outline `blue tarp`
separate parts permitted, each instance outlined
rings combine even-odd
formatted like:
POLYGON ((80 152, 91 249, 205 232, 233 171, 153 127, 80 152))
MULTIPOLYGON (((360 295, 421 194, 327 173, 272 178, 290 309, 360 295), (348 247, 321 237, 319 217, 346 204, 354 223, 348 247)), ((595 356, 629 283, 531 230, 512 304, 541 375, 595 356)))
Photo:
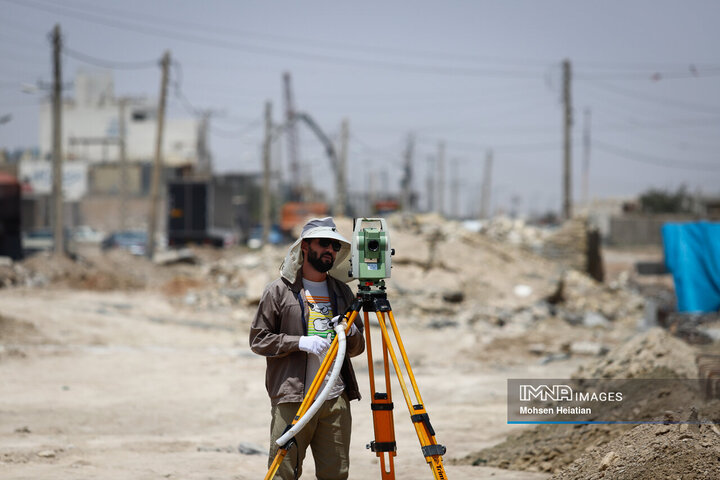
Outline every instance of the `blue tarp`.
POLYGON ((698 222, 694 223, 677 224, 667 223, 662 228, 665 262, 667 269, 673 276, 678 304, 677 307, 679 312, 712 312, 720 310, 720 223, 698 222))

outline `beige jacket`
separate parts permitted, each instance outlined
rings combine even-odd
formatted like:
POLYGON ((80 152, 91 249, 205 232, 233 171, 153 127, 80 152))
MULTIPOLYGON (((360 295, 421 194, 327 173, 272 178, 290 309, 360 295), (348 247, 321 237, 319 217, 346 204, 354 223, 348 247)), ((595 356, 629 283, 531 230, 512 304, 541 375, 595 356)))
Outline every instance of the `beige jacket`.
MULTIPOLYGON (((249 335, 249 343, 253 352, 266 357, 267 364, 266 375, 266 386, 272 405, 288 402, 301 402, 305 394, 305 376, 308 354, 299 349, 299 338, 307 333, 307 321, 309 309, 302 285, 302 277, 299 271, 293 284, 283 276, 267 285, 261 298, 249 335)), ((347 337, 347 349, 341 372, 345 387, 345 391, 351 400, 360 398, 358 386, 350 358, 362 354, 365 348, 362 322, 358 316, 354 322, 360 332, 347 337)), ((344 314, 354 300, 354 295, 346 284, 328 275, 327 282, 334 314, 344 314)))

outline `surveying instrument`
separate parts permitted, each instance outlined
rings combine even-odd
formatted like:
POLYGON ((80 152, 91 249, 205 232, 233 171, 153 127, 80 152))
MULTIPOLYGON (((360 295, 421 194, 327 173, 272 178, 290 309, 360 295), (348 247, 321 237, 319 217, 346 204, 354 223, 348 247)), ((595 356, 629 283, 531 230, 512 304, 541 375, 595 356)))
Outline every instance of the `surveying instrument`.
POLYGON ((359 281, 357 296, 352 304, 333 327, 337 333, 292 422, 277 442, 279 448, 264 480, 273 478, 285 456, 295 443, 294 436, 310 419, 325 400, 338 375, 345 353, 345 336, 361 311, 363 311, 371 397, 371 407, 375 439, 366 446, 380 459, 381 480, 395 480, 394 459, 396 452, 392 396, 390 381, 390 361, 393 366, 421 446, 422 454, 429 465, 435 480, 447 480, 442 458, 447 449, 435 441, 435 433, 424 405, 413 373, 386 293, 385 280, 391 273, 391 256, 395 254, 391 246, 385 218, 360 218, 354 220, 351 259, 351 269, 349 276, 359 281), (375 313, 381 332, 385 387, 385 393, 376 390, 369 316, 370 311, 375 313), (407 372, 415 399, 411 398, 390 334, 391 329, 403 364, 407 372), (322 393, 318 396, 318 391, 332 366, 333 371, 322 393), (346 327, 342 325, 342 320, 346 320, 346 327), (334 363, 337 356, 340 360, 334 363))

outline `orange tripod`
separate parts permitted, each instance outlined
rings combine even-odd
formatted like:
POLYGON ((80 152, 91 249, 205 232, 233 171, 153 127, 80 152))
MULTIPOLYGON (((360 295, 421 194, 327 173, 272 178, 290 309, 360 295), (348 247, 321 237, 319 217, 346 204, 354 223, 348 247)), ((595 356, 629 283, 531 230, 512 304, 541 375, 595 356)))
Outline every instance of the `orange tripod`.
MULTIPOLYGON (((391 396, 389 359, 392 363, 421 446, 422 454, 429 465, 435 480, 447 480, 442 460, 446 448, 435 441, 435 433, 424 405, 401 338, 397 326, 390 304, 385 293, 384 281, 362 282, 356 299, 345 314, 348 332, 362 309, 364 316, 364 320, 370 382, 371 404, 375 439, 367 447, 374 452, 380 460, 382 480, 395 480, 394 461, 396 454, 392 394, 391 396), (369 312, 375 312, 381 331, 386 393, 376 391, 369 317, 369 312), (400 362, 391 341, 390 330, 392 330, 402 361, 408 375, 416 401, 412 399, 403 375, 400 362)), ((289 429, 298 422, 309 409, 338 352, 338 342, 336 337, 333 342, 320 367, 289 429)), ((294 443, 293 438, 280 447, 264 479, 272 479, 288 451, 294 443)))

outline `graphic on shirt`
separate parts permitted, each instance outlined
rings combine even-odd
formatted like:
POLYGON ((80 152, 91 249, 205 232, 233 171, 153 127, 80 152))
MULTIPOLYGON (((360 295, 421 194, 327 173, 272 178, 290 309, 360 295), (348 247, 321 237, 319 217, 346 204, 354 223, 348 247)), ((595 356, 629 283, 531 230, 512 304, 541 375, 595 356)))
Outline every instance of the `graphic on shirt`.
POLYGON ((306 298, 309 306, 308 335, 317 335, 332 340, 334 336, 334 331, 329 324, 333 316, 332 308, 329 297, 321 296, 314 296, 307 294, 306 298))

